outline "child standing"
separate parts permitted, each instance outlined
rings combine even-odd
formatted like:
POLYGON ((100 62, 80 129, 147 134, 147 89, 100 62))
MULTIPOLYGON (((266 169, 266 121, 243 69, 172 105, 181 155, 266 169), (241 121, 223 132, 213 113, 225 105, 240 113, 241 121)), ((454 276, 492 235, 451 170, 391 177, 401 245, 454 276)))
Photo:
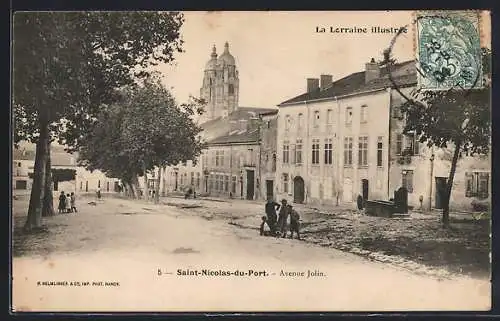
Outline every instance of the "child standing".
POLYGON ((72 192, 70 197, 71 207, 71 211, 76 213, 77 212, 76 203, 76 197, 74 193, 75 192, 72 192))
POLYGON ((71 206, 71 198, 69 192, 66 196, 66 202, 65 200, 66 208, 66 212, 69 213, 72 211, 71 206))

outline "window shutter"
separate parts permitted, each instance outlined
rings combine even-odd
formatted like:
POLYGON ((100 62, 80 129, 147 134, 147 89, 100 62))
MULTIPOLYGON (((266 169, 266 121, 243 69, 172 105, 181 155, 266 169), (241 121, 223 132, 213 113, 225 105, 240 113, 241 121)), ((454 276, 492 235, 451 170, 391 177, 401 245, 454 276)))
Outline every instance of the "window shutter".
POLYGON ((293 144, 291 146, 291 164, 295 164, 296 160, 296 146, 297 145, 293 144))

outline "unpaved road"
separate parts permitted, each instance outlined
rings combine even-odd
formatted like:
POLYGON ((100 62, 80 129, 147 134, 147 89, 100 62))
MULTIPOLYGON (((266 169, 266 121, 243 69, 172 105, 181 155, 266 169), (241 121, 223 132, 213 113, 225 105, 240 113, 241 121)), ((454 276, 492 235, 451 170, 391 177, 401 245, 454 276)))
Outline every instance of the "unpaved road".
POLYGON ((320 247, 295 240, 259 237, 255 230, 241 229, 219 220, 209 220, 192 215, 186 216, 176 207, 135 203, 126 200, 108 199, 96 206, 81 204, 79 214, 59 215, 46 220, 51 232, 29 244, 30 251, 13 259, 13 304, 16 311, 393 311, 416 310, 489 310, 491 287, 489 281, 461 277, 451 280, 440 280, 415 274, 333 249, 320 247), (186 272, 208 270, 214 273, 221 271, 235 272, 262 271, 261 276, 177 276, 178 269, 186 272), (305 273, 304 277, 280 276, 281 272, 305 273), (322 272, 323 276, 307 277, 308 270, 322 272), (43 285, 43 282, 61 282, 66 285, 43 285))

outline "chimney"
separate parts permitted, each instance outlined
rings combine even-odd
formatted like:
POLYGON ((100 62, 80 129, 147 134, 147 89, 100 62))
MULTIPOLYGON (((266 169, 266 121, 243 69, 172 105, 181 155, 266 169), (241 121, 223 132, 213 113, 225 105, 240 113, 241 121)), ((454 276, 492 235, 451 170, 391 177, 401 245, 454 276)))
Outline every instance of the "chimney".
POLYGON ((372 57, 370 62, 365 64, 365 83, 367 83, 374 79, 380 78, 380 68, 377 62, 376 63, 374 57, 373 59, 372 57))
POLYGON ((320 89, 323 90, 331 86, 333 77, 331 76, 333 75, 321 75, 320 78, 320 89))
POLYGON ((314 91, 318 89, 319 87, 319 79, 317 78, 308 78, 307 81, 307 92, 309 93, 314 91))

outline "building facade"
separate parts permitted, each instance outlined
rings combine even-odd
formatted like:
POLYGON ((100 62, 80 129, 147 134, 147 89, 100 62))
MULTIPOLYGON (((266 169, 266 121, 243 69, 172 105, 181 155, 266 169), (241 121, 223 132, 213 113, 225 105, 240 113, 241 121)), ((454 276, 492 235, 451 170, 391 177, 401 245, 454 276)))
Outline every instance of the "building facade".
MULTIPOLYGON (((64 151, 64 147, 57 145, 51 145, 51 166, 52 170, 69 170, 74 171, 75 175, 73 180, 57 181, 53 180, 53 189, 54 195, 58 194, 62 191, 69 193, 73 192, 77 194, 94 193, 99 189, 104 193, 113 193, 117 191, 118 179, 108 177, 103 173, 97 170, 91 172, 82 167, 77 166, 77 161, 78 153, 71 154, 64 151)), ((29 194, 32 188, 35 156, 35 148, 34 144, 23 144, 22 147, 13 151, 13 170, 12 181, 14 194, 18 195, 23 194, 29 194)))
MULTIPOLYGON (((218 57, 214 46, 210 60, 206 63, 200 95, 207 101, 206 111, 198 121, 202 130, 200 136, 207 144, 207 148, 197 160, 166 167, 164 175, 164 194, 173 193, 183 193, 189 188, 194 189, 198 195, 205 195, 251 199, 264 199, 266 191, 262 185, 261 172, 262 157, 260 149, 261 133, 265 136, 264 140, 266 155, 275 144, 275 139, 277 108, 238 107, 239 85, 238 72, 234 58, 229 52, 229 44, 226 42, 224 52, 218 57)), ((263 170, 267 181, 274 181, 274 174, 266 166, 263 170)))
MULTIPOLYGON (((316 203, 326 205, 349 203, 354 205, 358 194, 365 199, 391 199, 394 195, 394 191, 403 186, 407 188, 409 204, 415 207, 423 206, 437 208, 442 206, 443 191, 449 171, 451 158, 418 142, 415 135, 402 133, 404 118, 398 109, 404 101, 388 77, 388 71, 373 60, 365 64, 365 70, 332 82, 332 75, 321 75, 320 79, 308 79, 305 93, 279 104, 277 146, 277 163, 276 180, 279 184, 278 196, 299 203, 316 203)), ((459 161, 452 192, 451 207, 470 209, 474 196, 466 197, 466 195, 488 194, 489 157, 482 159, 475 157, 469 160, 465 157, 459 161)), ((413 61, 397 64, 390 74, 400 91, 408 95, 416 84, 416 69, 413 61)))

